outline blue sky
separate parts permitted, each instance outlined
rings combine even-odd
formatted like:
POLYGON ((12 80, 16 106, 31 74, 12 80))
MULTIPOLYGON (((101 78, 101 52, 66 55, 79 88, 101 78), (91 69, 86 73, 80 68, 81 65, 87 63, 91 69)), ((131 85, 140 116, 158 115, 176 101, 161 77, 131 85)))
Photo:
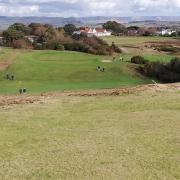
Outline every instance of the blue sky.
POLYGON ((69 17, 76 16, 74 17, 93 16, 180 16, 180 0, 0 0, 0 16, 38 16, 69 17))

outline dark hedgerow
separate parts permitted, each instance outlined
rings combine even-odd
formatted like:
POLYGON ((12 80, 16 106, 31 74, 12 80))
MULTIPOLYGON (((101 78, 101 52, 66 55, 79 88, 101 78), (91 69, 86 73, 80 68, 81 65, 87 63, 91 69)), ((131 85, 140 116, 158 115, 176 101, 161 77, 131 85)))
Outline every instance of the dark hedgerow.
POLYGON ((139 68, 140 72, 149 77, 153 77, 162 82, 169 83, 180 82, 180 58, 173 58, 169 63, 155 62, 148 62, 143 66, 142 66, 139 68))
POLYGON ((133 56, 131 59, 131 63, 138 64, 145 64, 149 61, 145 60, 142 56, 133 56))

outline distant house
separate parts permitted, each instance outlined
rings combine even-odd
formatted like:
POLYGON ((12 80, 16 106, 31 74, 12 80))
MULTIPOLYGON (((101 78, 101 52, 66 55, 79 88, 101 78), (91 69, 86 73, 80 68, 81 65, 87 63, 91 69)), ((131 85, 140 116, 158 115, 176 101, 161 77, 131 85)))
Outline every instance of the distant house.
POLYGON ((107 36, 111 36, 111 32, 106 30, 107 29, 99 28, 92 28, 86 27, 82 27, 78 30, 80 31, 75 31, 74 34, 78 34, 79 35, 83 33, 87 34, 88 37, 97 36, 98 37, 107 36))
POLYGON ((158 35, 173 35, 171 34, 176 33, 176 31, 169 29, 162 29, 162 30, 157 32, 158 35))

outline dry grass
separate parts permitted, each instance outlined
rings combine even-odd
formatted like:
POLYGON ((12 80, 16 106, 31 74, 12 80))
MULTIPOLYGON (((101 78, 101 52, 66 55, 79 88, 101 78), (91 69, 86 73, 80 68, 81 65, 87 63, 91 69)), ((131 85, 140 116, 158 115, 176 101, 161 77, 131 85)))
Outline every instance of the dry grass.
POLYGON ((180 103, 180 95, 179 90, 167 91, 150 90, 150 91, 120 96, 82 97, 74 97, 60 96, 47 98, 43 104, 31 104, 0 107, 0 179, 101 179, 120 179, 127 180, 135 179, 139 180, 150 179, 180 179, 180 158, 179 154, 180 144, 180 103))

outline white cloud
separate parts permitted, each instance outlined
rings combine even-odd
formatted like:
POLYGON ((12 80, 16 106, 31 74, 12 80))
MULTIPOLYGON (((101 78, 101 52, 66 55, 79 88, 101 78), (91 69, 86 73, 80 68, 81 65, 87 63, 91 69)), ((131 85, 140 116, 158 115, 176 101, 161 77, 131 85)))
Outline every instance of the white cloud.
POLYGON ((39 12, 39 7, 38 5, 34 5, 26 6, 28 5, 16 6, 12 6, 0 5, 0 15, 18 16, 27 16, 33 14, 35 14, 39 12))
POLYGON ((117 16, 127 16, 154 15, 179 15, 180 9, 180 0, 22 0, 0 0, 0 15, 19 16, 77 16, 117 16))
MULTIPOLYGON (((174 10, 178 10, 180 4, 180 0, 134 0, 133 8, 134 6, 136 9, 136 11, 152 11, 152 13, 155 12, 159 12, 159 13, 164 11, 165 12, 166 10, 167 14, 167 16, 168 14, 169 16, 168 11, 174 10)), ((180 8, 179 10, 180 12, 180 8)))

